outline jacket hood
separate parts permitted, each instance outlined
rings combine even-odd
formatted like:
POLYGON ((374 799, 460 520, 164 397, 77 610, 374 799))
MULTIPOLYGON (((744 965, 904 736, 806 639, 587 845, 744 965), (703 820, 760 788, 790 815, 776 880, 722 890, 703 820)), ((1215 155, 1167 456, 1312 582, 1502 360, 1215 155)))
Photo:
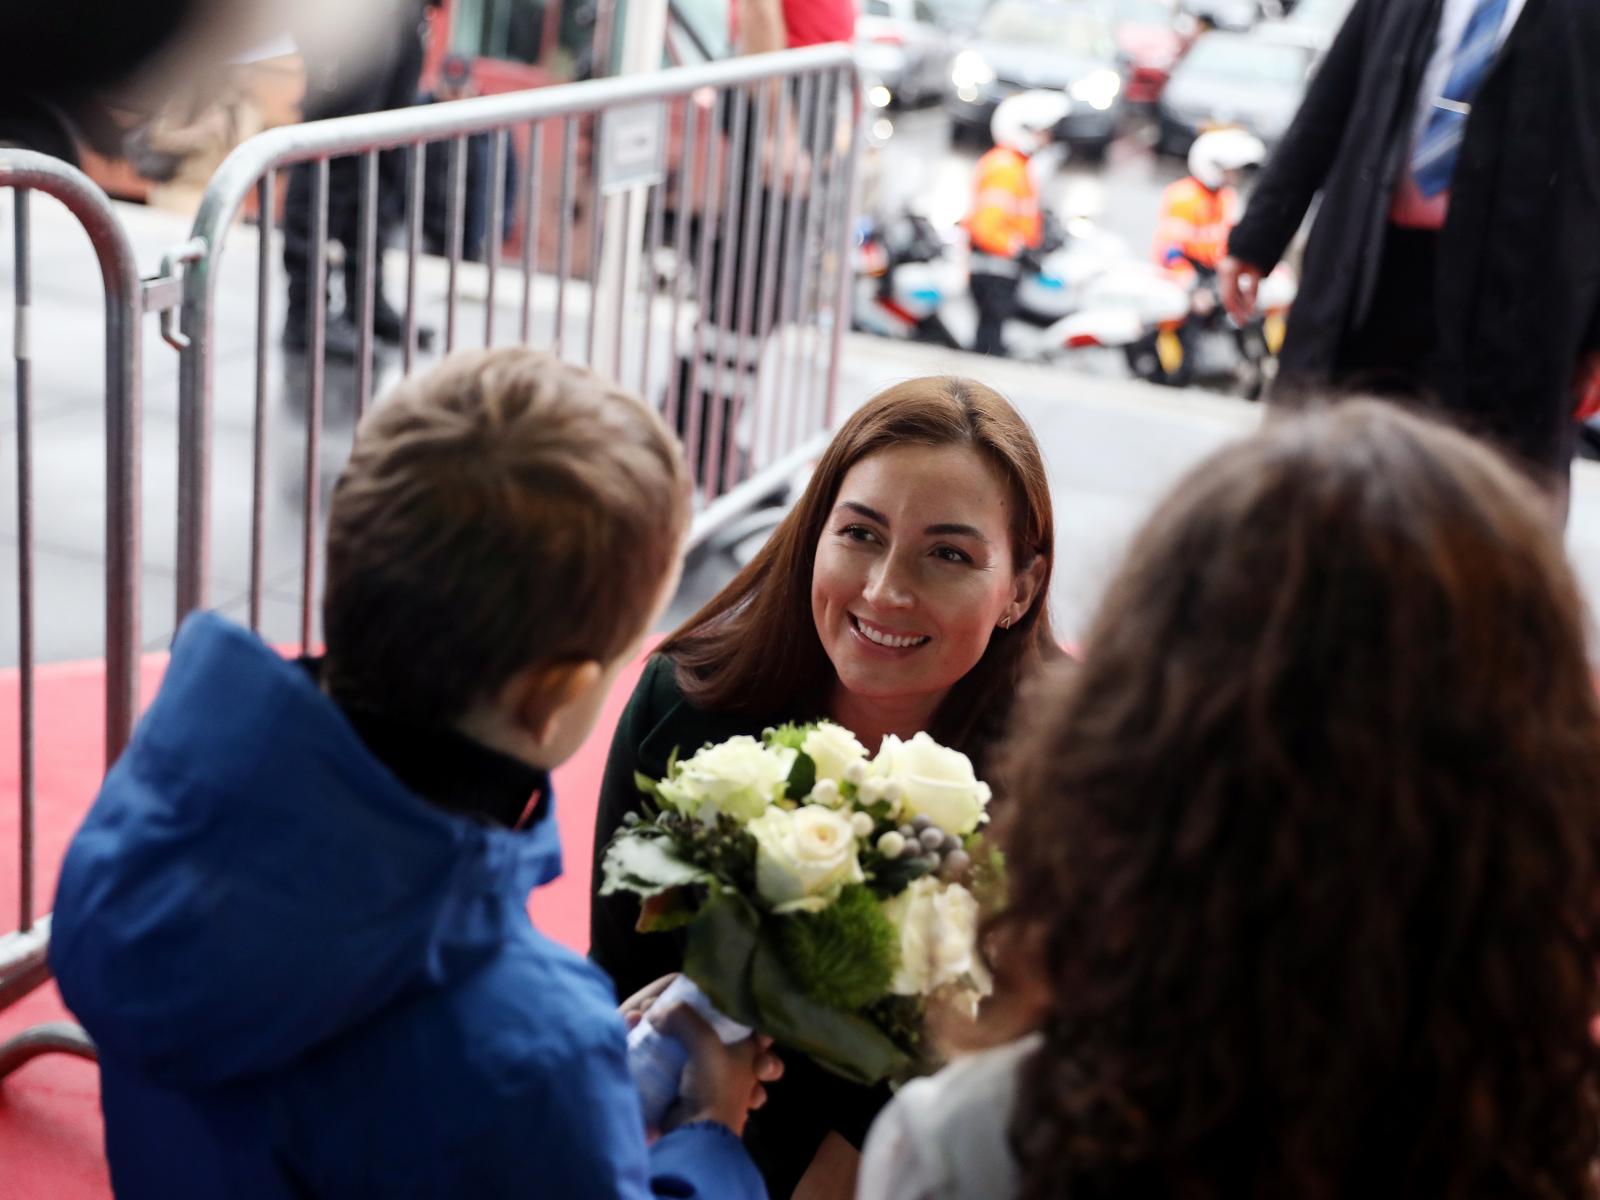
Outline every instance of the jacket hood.
POLYGON ((371 753, 311 678, 248 632, 215 615, 192 616, 179 632, 161 691, 112 772, 64 861, 53 921, 51 959, 63 996, 101 1048, 165 1087, 206 1087, 277 1069, 412 992, 445 984, 487 960, 526 919, 526 894, 561 873, 553 805, 530 830, 513 834, 446 813, 406 789, 371 753))

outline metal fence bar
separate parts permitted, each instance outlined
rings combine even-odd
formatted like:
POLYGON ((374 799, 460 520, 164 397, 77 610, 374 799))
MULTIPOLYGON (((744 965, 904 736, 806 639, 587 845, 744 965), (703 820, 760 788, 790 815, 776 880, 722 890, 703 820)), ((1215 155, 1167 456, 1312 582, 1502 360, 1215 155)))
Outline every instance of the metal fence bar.
POLYGON ((736 341, 729 317, 733 313, 736 254, 739 235, 744 176, 746 128, 749 116, 750 98, 746 90, 740 89, 733 92, 734 111, 726 186, 717 275, 718 293, 716 300, 718 323, 714 331, 715 361, 705 453, 699 460, 696 479, 707 502, 717 495, 728 404, 726 399, 728 392, 724 385, 728 356, 736 341))
POLYGON ((588 213, 590 228, 587 269, 589 288, 588 319, 586 337, 585 361, 593 365, 596 359, 597 337, 600 322, 599 307, 601 296, 602 246, 605 200, 602 188, 602 177, 595 158, 602 143, 604 117, 596 113, 590 120, 590 195, 588 213))
POLYGON ((402 364, 405 372, 411 373, 418 348, 417 291, 417 266, 421 250, 422 226, 422 210, 425 188, 425 163, 423 146, 419 143, 413 143, 408 147, 406 211, 407 273, 402 351, 403 355, 402 364))
POLYGON ((520 326, 520 338, 524 345, 532 341, 532 303, 533 283, 538 263, 539 214, 540 183, 542 174, 543 123, 535 122, 530 125, 529 142, 529 160, 525 174, 523 200, 523 213, 521 222, 523 286, 520 326))
MULTIPOLYGON (((774 249, 758 240, 767 193, 762 158, 766 152, 770 104, 769 87, 762 87, 756 100, 755 128, 751 148, 756 151, 756 162, 745 164, 745 188, 746 200, 741 241, 739 295, 734 344, 734 377, 725 402, 729 427, 726 439, 727 453, 717 485, 718 494, 730 490, 740 473, 741 457, 738 441, 749 382, 754 372, 750 362, 753 307, 759 256, 774 249)), ((759 356, 760 340, 757 336, 753 350, 759 356)))
POLYGON ((257 351, 252 474, 249 621, 251 630, 259 632, 262 619, 265 566, 265 505, 268 432, 269 372, 267 351, 271 305, 273 208, 276 172, 269 170, 258 185, 258 230, 257 351))
POLYGON ((718 228, 718 206, 723 155, 722 139, 718 136, 726 113, 728 93, 718 92, 715 98, 710 119, 706 168, 702 191, 707 208, 701 218, 697 270, 697 309, 688 374, 688 413, 686 421, 678 427, 684 432, 684 442, 697 486, 701 479, 700 442, 701 432, 706 416, 705 390, 701 386, 701 375, 704 367, 705 341, 711 307, 713 246, 718 228))
POLYGON ((850 266, 853 243, 853 215, 856 210, 862 128, 865 119, 861 87, 858 79, 843 70, 836 72, 836 88, 845 94, 840 99, 849 118, 851 134, 844 164, 842 185, 836 192, 838 226, 832 245, 835 260, 834 283, 834 305, 830 349, 827 359, 824 405, 821 427, 825 432, 833 429, 838 412, 838 387, 844 334, 849 325, 851 305, 850 266))
POLYGON ((468 140, 463 136, 457 136, 451 143, 449 160, 448 207, 447 224, 449 233, 445 339, 444 349, 447 354, 454 349, 456 338, 458 281, 463 249, 463 221, 466 181, 465 158, 468 140))
POLYGON ((319 472, 321 431, 324 395, 327 263, 324 249, 327 236, 329 185, 329 165, 327 159, 319 159, 315 166, 311 246, 309 252, 313 255, 308 362, 308 395, 306 412, 305 463, 305 498, 302 541, 301 651, 308 654, 312 641, 316 571, 317 512, 320 499, 319 472))
POLYGON ((785 269, 780 306, 779 325, 784 338, 775 404, 777 417, 789 435, 786 440, 792 442, 800 429, 794 398, 794 376, 799 337, 792 325, 798 319, 806 245, 804 234, 809 226, 801 220, 801 213, 809 214, 809 195, 816 178, 816 161, 808 133, 813 128, 818 112, 818 75, 810 72, 801 80, 800 119, 796 135, 796 153, 801 159, 797 169, 804 172, 804 184, 790 200, 785 239, 785 269))
POLYGON ((693 223, 694 201, 694 176, 699 124, 697 110, 692 98, 685 98, 681 104, 685 142, 682 168, 678 173, 678 196, 674 234, 674 273, 667 350, 669 366, 665 412, 668 425, 677 428, 685 373, 678 370, 675 358, 678 348, 678 337, 687 279, 690 273, 690 252, 688 234, 693 223))
MULTIPOLYGON (((373 379, 374 323, 376 289, 375 280, 382 275, 377 238, 377 221, 379 166, 378 151, 369 151, 362 157, 359 201, 360 205, 359 254, 358 270, 360 282, 356 387, 356 406, 358 417, 370 400, 373 379)), ((346 308, 348 312, 352 297, 346 295, 346 308)), ((346 279, 351 277, 347 268, 346 279)))
POLYGON ((559 246, 558 251, 557 286, 552 344, 557 355, 563 354, 565 343, 565 317, 566 283, 571 271, 571 240, 576 164, 577 123, 575 117, 567 116, 563 123, 563 161, 560 185, 560 209, 558 215, 559 246))
POLYGON ((34 561, 31 410, 32 406, 31 348, 28 341, 31 306, 30 262, 31 258, 30 197, 25 189, 14 192, 15 261, 13 346, 15 366, 16 419, 19 652, 19 747, 20 863, 19 930, 27 933, 33 925, 35 811, 35 773, 34 561))
MULTIPOLYGON (((769 159, 767 177, 767 221, 761 267, 761 293, 756 319, 759 352, 756 373, 746 403, 757 402, 755 427, 752 433, 752 465, 763 465, 774 456, 777 426, 776 415, 759 406, 767 376, 765 369, 768 356, 766 348, 782 336, 775 315, 776 267, 788 249, 781 240, 784 214, 792 203, 795 172, 799 166, 789 159, 795 148, 790 139, 794 114, 791 109, 791 89, 787 84, 780 89, 776 129, 776 146, 769 159)), ((775 349, 781 350, 781 339, 775 349)))
MULTIPOLYGON (((33 892, 38 879, 34 822, 35 663, 33 651, 32 348, 30 344, 31 262, 31 191, 55 197, 82 227, 96 256, 105 296, 106 557, 105 568, 105 761, 109 765, 126 746, 138 706, 139 454, 140 318, 143 311, 142 285, 129 241, 104 193, 81 172, 51 157, 20 150, 0 150, 0 188, 11 188, 16 199, 17 303, 13 350, 17 365, 19 528, 19 570, 22 646, 19 682, 23 695, 22 761, 19 930, 0 935, 0 1010, 48 980, 49 915, 36 915, 33 892)), ((0 1078, 39 1052, 75 1047, 75 1053, 94 1053, 80 1029, 30 1030, 0 1047, 0 1078)))
POLYGON ((482 250, 487 271, 484 340, 485 347, 493 346, 495 318, 497 275, 504 218, 505 161, 508 140, 506 130, 502 129, 495 132, 492 145, 493 160, 491 170, 489 225, 485 232, 482 250))
MULTIPOLYGON (((657 285, 656 269, 663 246, 664 211, 668 194, 668 182, 664 180, 659 186, 651 190, 647 197, 650 211, 647 238, 647 247, 640 276, 644 294, 644 334, 639 390, 642 395, 650 392, 650 372, 660 289, 657 285)), ((670 348, 673 333, 669 330, 668 339, 670 348)))

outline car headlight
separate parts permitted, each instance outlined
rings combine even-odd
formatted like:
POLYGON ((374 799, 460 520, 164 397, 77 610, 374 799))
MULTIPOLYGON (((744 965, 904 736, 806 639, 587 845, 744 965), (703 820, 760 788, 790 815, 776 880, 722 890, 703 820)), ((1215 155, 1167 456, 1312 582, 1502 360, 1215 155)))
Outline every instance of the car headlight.
POLYGON ((952 64, 951 75, 952 82, 958 90, 982 88, 995 80, 995 72, 978 52, 968 49, 956 54, 952 64))
POLYGON ((1104 69, 1095 71, 1072 84, 1069 90, 1072 99, 1089 105, 1096 110, 1104 111, 1110 108, 1120 93, 1122 82, 1120 75, 1113 70, 1104 69))

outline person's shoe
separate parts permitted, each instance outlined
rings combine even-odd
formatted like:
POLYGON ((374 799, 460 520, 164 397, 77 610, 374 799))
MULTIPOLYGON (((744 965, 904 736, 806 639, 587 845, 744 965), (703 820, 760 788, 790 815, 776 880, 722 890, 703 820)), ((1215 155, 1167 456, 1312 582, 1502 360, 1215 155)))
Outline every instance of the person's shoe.
MULTIPOLYGON (((397 345, 404 341, 404 317, 380 294, 374 302, 374 335, 380 340, 397 345)), ((418 322, 416 330, 419 350, 428 351, 432 349, 435 333, 433 328, 418 322)))
MULTIPOLYGON (((341 316, 326 321, 324 328, 324 351, 326 359, 353 363, 358 356, 360 344, 359 334, 352 322, 341 316)), ((284 350, 293 353, 303 354, 309 352, 308 320, 305 314, 291 311, 285 324, 281 343, 284 350)))

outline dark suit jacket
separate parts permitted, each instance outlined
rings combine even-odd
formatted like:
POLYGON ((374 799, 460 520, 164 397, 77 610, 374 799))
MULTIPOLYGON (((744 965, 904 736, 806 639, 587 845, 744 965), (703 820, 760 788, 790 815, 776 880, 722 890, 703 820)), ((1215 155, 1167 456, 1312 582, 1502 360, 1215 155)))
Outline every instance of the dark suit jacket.
MULTIPOLYGON (((1571 375, 1580 351, 1600 346, 1600 5, 1591 0, 1529 0, 1474 104, 1460 152, 1448 221, 1440 242, 1437 315, 1441 366, 1434 381, 1442 404, 1471 429, 1495 439, 1537 468, 1565 469, 1573 441, 1571 375)), ((1394 182, 1405 162, 1420 81, 1437 34, 1440 0, 1357 0, 1230 241, 1230 253, 1265 269, 1278 262, 1319 191, 1323 199, 1306 250, 1302 283, 1281 362, 1285 383, 1323 382, 1337 376, 1344 339, 1370 309, 1394 182)))
MULTIPOLYGON (((640 809, 641 797, 634 780, 635 771, 660 779, 674 750, 685 758, 705 745, 743 734, 757 736, 764 728, 790 720, 813 720, 818 713, 784 710, 785 699, 767 716, 712 714, 690 704, 679 690, 672 661, 659 655, 648 665, 618 725, 606 767, 597 815, 593 880, 598 889, 604 850, 626 813, 640 809)), ((784 1079, 772 1087, 767 1105, 751 1115, 744 1139, 775 1200, 789 1197, 829 1131, 836 1130, 859 1149, 871 1122, 890 1097, 888 1087, 867 1088, 844 1081, 796 1054, 786 1054, 784 1079)), ((611 975, 622 998, 682 965, 683 939, 679 933, 637 933, 639 902, 632 895, 592 898, 590 957, 611 975)))

